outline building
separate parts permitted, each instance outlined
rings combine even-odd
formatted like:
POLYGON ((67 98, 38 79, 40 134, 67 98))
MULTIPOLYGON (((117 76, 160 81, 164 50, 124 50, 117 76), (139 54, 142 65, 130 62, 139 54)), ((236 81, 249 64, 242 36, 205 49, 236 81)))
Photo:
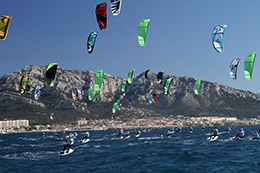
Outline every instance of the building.
POLYGON ((0 121, 0 129, 4 129, 15 128, 25 127, 29 126, 29 120, 7 120, 3 121, 0 121))

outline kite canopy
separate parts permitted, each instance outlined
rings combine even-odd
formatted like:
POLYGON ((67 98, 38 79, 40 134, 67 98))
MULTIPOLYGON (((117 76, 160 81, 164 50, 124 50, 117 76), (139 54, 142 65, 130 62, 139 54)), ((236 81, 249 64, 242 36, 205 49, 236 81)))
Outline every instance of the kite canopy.
POLYGON ((155 103, 156 103, 156 97, 157 93, 153 93, 152 96, 152 102, 155 103))
POLYGON ((80 96, 82 93, 82 82, 79 82, 76 84, 77 92, 80 96))
POLYGON ((121 88, 121 90, 124 94, 126 91, 127 85, 127 81, 122 81, 121 88))
POLYGON ((92 101, 93 97, 93 88, 89 88, 88 91, 88 97, 89 101, 92 101))
POLYGON ((101 71, 97 71, 95 77, 95 91, 96 91, 95 95, 97 99, 98 102, 100 99, 100 90, 102 85, 103 79, 103 70, 99 70, 101 71))
POLYGON ((26 92, 24 91, 29 91, 30 87, 30 86, 29 82, 30 84, 29 77, 28 76, 24 77, 26 76, 22 76, 20 82, 20 86, 21 90, 20 94, 22 95, 26 92))
POLYGON ((145 72, 144 77, 147 82, 149 80, 148 77, 150 69, 147 69, 145 72))
POLYGON ((54 113, 52 113, 50 114, 50 118, 53 122, 54 116, 53 118, 54 113))
POLYGON ((112 111, 112 118, 114 118, 116 111, 119 107, 118 105, 120 105, 120 100, 119 100, 113 104, 112 111))
POLYGON ((3 15, 2 17, 1 15, 0 22, 0 40, 5 40, 7 36, 10 23, 12 17, 11 16, 3 15))
POLYGON ((90 55, 93 51, 96 40, 97 34, 99 33, 95 32, 91 32, 87 40, 87 50, 90 55))
POLYGON ((166 80, 164 84, 165 94, 167 94, 170 86, 170 84, 172 80, 172 78, 168 78, 170 79, 167 79, 167 82, 166 80))
POLYGON ((107 16, 106 12, 107 4, 106 2, 102 3, 101 3, 97 5, 96 10, 97 23, 98 23, 100 30, 102 30, 106 28, 107 24, 107 16))
POLYGON ((46 73, 46 81, 49 86, 54 86, 55 78, 58 65, 57 63, 51 63, 47 66, 46 73))
POLYGON ((150 105, 152 102, 152 97, 154 96, 150 95, 149 100, 150 105))
POLYGON ((249 53, 247 57, 246 58, 245 62, 244 63, 244 74, 246 79, 250 81, 252 80, 252 76, 253 72, 254 63, 257 52, 252 52, 254 53, 249 53))
POLYGON ((164 72, 162 71, 160 71, 157 75, 157 77, 158 83, 162 83, 163 77, 164 72))
POLYGON ((135 69, 130 69, 128 75, 128 83, 130 83, 130 85, 133 81, 135 69))
POLYGON ((146 45, 147 37, 148 29, 150 21, 150 19, 143 19, 145 20, 141 20, 138 27, 138 39, 140 46, 144 47, 146 45))
POLYGON ((231 62, 230 67, 230 74, 231 78, 235 80, 237 77, 237 70, 239 62, 239 61, 242 59, 239 58, 235 59, 231 62))
POLYGON ((194 90, 194 92, 197 96, 199 94, 201 82, 201 79, 197 79, 199 80, 196 80, 194 90))
POLYGON ((75 100, 77 100, 78 95, 77 90, 77 88, 76 87, 72 87, 72 98, 75 100))
POLYGON ((35 93, 34 97, 35 95, 35 100, 38 100, 40 96, 41 90, 41 85, 39 84, 38 83, 35 87, 35 93))
POLYGON ((212 43, 215 50, 220 53, 224 51, 224 36, 225 28, 228 26, 226 25, 218 25, 214 27, 212 35, 212 43))
POLYGON ((116 16, 120 13, 122 0, 112 0, 110 1, 111 3, 111 10, 113 15, 116 16))
POLYGON ((131 105, 132 101, 132 97, 130 97, 129 100, 129 105, 131 105))

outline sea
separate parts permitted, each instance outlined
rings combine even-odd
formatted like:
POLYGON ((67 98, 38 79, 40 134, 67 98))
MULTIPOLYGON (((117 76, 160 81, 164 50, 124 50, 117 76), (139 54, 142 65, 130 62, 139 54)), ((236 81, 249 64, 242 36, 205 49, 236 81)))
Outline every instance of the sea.
MULTIPOLYGON (((0 173, 12 173, 21 172, 25 173, 54 172, 63 172, 112 173, 144 173, 148 172, 155 173, 181 173, 190 172, 194 173, 223 172, 260 173, 260 140, 253 141, 253 132, 260 130, 260 125, 252 126, 231 126, 233 132, 229 133, 225 133, 227 126, 217 126, 219 133, 219 138, 215 141, 210 142, 206 139, 212 134, 212 129, 206 126, 204 132, 201 127, 193 127, 193 133, 189 133, 189 127, 182 128, 182 132, 172 134, 170 138, 165 137, 169 128, 149 129, 141 129, 141 136, 137 138, 135 136, 137 129, 128 129, 131 136, 129 139, 117 139, 118 130, 90 131, 90 140, 88 143, 82 144, 78 141, 85 136, 83 131, 77 131, 78 135, 73 146, 74 152, 60 158, 59 153, 67 143, 63 140, 57 140, 56 136, 51 132, 46 132, 45 136, 41 137, 42 133, 12 133, 0 135, 0 173), (240 128, 244 128, 245 132, 245 136, 243 140, 230 140, 240 128), (161 133, 164 137, 160 138, 161 133)), ((59 138, 63 136, 63 132, 57 132, 59 138)), ((75 133, 67 131, 66 135, 75 133)), ((128 131, 124 128, 124 132, 128 131)))

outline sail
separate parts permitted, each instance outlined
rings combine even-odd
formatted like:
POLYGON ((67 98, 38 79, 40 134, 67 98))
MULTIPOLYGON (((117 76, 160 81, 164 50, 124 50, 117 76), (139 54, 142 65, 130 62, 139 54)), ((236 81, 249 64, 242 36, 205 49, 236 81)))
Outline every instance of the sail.
POLYGON ((128 83, 130 83, 130 85, 133 81, 135 69, 130 69, 128 75, 128 83))
POLYGON ((20 86, 21 90, 20 94, 22 95, 26 92, 24 91, 29 91, 30 87, 30 83, 29 78, 28 76, 22 76, 20 82, 20 86))
POLYGON ((244 74, 246 79, 250 81, 252 80, 252 76, 253 72, 254 63, 257 52, 252 52, 254 53, 249 53, 247 57, 246 58, 245 62, 244 63, 244 74))
POLYGON ((165 96, 168 92, 170 85, 170 84, 172 80, 172 78, 170 78, 166 80, 164 84, 165 94, 165 96))
POLYGON ((148 77, 150 69, 147 69, 144 74, 144 77, 147 82, 149 80, 148 77))
POLYGON ((35 95, 35 100, 38 100, 40 96, 41 92, 41 86, 42 85, 38 84, 35 86, 35 92, 34 97, 35 95))
POLYGON ((242 59, 239 58, 235 59, 231 62, 230 67, 230 74, 231 78, 235 80, 237 77, 237 70, 239 62, 239 61, 242 59))
POLYGON ((111 10, 113 15, 116 16, 120 13, 122 0, 111 0, 111 10))
POLYGON ((138 27, 138 39, 140 46, 144 47, 146 45, 147 37, 148 29, 150 21, 150 19, 143 19, 145 20, 141 20, 138 27))
POLYGON ((107 24, 107 12, 106 14, 107 3, 105 2, 98 4, 96 8, 96 12, 97 22, 99 26, 100 30, 102 30, 106 28, 107 24))
POLYGON ((46 73, 46 81, 49 86, 54 86, 55 78, 58 65, 57 63, 51 63, 47 66, 46 73))
POLYGON ((92 101, 93 97, 93 88, 89 88, 88 91, 88 97, 89 101, 92 101))
POLYGON ((218 25, 214 27, 212 35, 212 43, 215 50, 220 53, 224 51, 224 36, 225 28, 228 26, 226 25, 218 25))
POLYGON ((0 22, 0 40, 5 40, 7 36, 10 23, 12 17, 11 16, 3 15, 2 17, 1 15, 0 22))
POLYGON ((90 55, 93 51, 97 36, 98 33, 96 32, 91 32, 89 36, 88 35, 87 44, 87 50, 90 55))
POLYGON ((195 94, 198 95, 200 90, 201 80, 202 79, 198 79, 197 81, 196 79, 194 90, 195 94))
POLYGON ((95 95, 97 99, 98 102, 100 99, 100 90, 102 85, 103 79, 103 70, 99 70, 101 71, 97 71, 95 77, 95 93, 96 91, 95 95))
POLYGON ((160 71, 157 75, 157 77, 158 83, 162 83, 163 77, 164 72, 162 71, 160 71))
POLYGON ((127 85, 127 81, 122 81, 121 88, 121 90, 124 94, 126 91, 127 85))

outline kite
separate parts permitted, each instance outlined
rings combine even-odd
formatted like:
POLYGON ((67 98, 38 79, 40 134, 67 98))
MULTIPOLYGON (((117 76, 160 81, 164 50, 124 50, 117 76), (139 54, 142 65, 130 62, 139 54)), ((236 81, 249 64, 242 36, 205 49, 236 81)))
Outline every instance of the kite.
POLYGON ((138 27, 138 41, 140 45, 140 46, 144 47, 146 45, 147 37, 148 29, 150 21, 150 19, 143 19, 145 20, 141 20, 138 27))
POLYGON ((47 66, 46 73, 46 80, 48 85, 50 86, 54 86, 55 78, 58 64, 56 63, 51 63, 47 66))
POLYGON ((103 79, 103 70, 99 70, 101 71, 97 71, 95 77, 95 96, 98 102, 100 99, 100 90, 102 85, 103 79))
POLYGON ((7 36, 10 23, 12 17, 11 16, 3 15, 2 17, 1 15, 0 22, 0 40, 5 40, 7 36))
POLYGON ((250 81, 252 80, 252 76, 253 72, 254 63, 257 52, 252 52, 254 53, 249 53, 247 57, 246 58, 245 62, 244 63, 244 74, 246 79, 250 81))
POLYGON ((91 32, 87 40, 87 50, 90 55, 93 51, 96 40, 97 34, 99 33, 95 32, 91 32))
POLYGON ((220 53, 224 51, 224 36, 225 28, 228 26, 226 25, 218 25, 214 27, 212 35, 212 43, 215 50, 220 53))
POLYGON ((128 83, 130 83, 130 85, 133 81, 135 69, 130 69, 128 75, 128 83))
POLYGON ((97 23, 98 23, 100 30, 106 29, 107 23, 107 16, 106 12, 107 4, 106 2, 102 3, 101 3, 97 5, 96 10, 97 23))
POLYGON ((197 81, 196 79, 194 90, 195 94, 198 95, 200 90, 201 80, 202 79, 198 79, 197 81))
POLYGON ((239 58, 235 59, 231 62, 230 67, 230 74, 231 78, 235 80, 237 77, 237 70, 239 62, 239 61, 242 59, 239 58))
POLYGON ((111 10, 113 15, 116 16, 120 13, 122 0, 111 0, 111 10))

